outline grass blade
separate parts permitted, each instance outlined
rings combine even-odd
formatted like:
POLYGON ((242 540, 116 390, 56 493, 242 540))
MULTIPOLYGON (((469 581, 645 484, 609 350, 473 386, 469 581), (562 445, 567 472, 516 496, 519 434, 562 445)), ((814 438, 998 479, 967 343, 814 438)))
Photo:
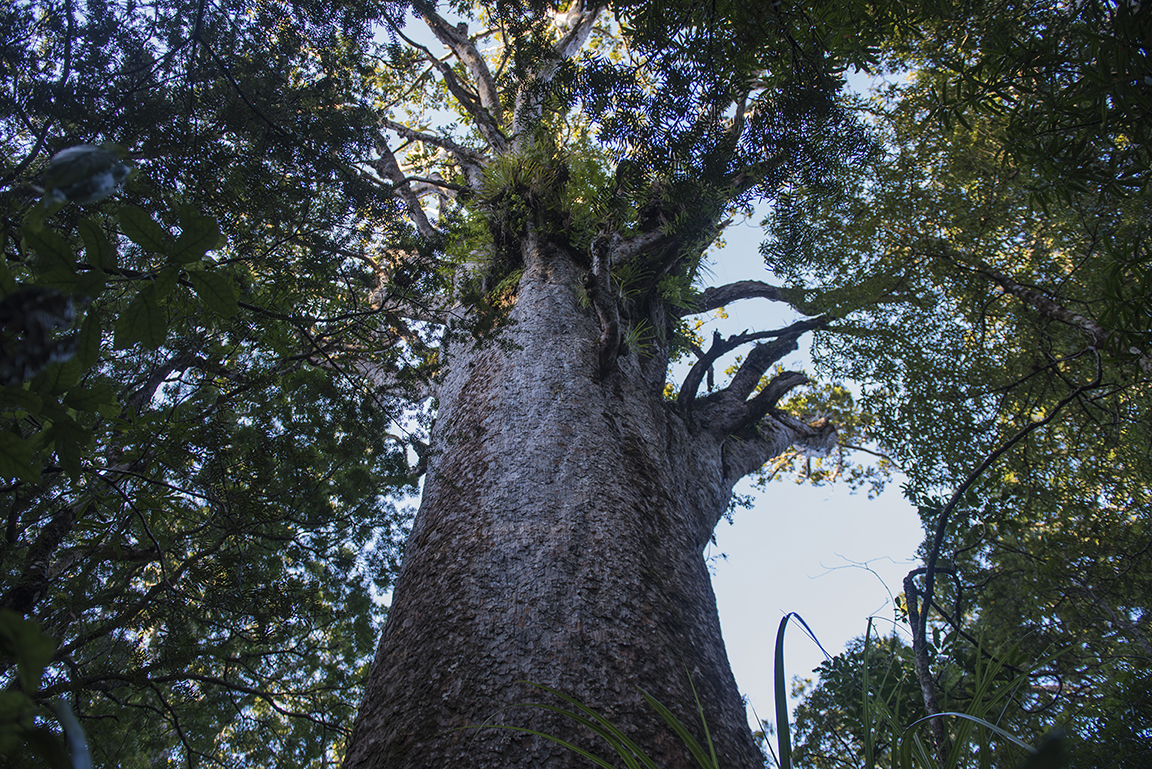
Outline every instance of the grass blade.
POLYGON ((778 752, 780 769, 791 769, 791 741, 786 689, 785 687, 784 652, 784 634, 788 621, 793 614, 789 613, 782 618, 777 632, 774 659, 774 685, 775 713, 777 730, 778 752))

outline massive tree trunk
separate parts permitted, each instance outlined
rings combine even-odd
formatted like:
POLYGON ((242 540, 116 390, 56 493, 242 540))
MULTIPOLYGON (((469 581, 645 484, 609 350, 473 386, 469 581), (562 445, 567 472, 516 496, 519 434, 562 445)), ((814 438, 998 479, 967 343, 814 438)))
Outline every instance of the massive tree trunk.
POLYGON ((749 425, 746 397, 700 399, 690 411, 663 396, 668 347, 659 341, 621 351, 603 367, 604 325, 583 290, 587 274, 567 249, 527 237, 522 242, 524 269, 506 325, 480 344, 466 334, 450 340, 442 352, 445 367, 422 502, 409 542, 386 626, 346 757, 349 769, 560 767, 589 765, 575 753, 537 737, 482 724, 519 726, 555 734, 616 761, 594 735, 544 710, 518 706, 530 702, 563 703, 524 681, 552 686, 597 710, 639 743, 662 768, 696 766, 674 733, 641 699, 640 688, 664 703, 703 742, 693 691, 694 686, 722 767, 759 767, 762 763, 726 656, 703 552, 739 478, 798 441, 828 441, 828 430, 813 430, 757 404, 764 416, 749 425))
MULTIPOLYGON (((449 327, 439 353, 442 370, 422 500, 345 761, 348 769, 555 769, 587 765, 586 758, 522 729, 550 734, 617 760, 581 726, 529 703, 565 704, 530 684, 548 686, 591 707, 632 738, 660 767, 688 769, 696 764, 675 732, 644 701, 640 690, 658 699, 703 744, 697 697, 721 766, 738 769, 762 766, 725 653, 703 552, 738 480, 797 443, 820 450, 835 441, 829 424, 805 424, 776 410, 779 398, 806 378, 788 371, 763 382, 771 365, 797 347, 797 337, 828 322, 819 316, 782 329, 713 339, 682 383, 675 402, 665 396, 671 345, 680 317, 752 297, 788 302, 803 312, 803 298, 753 280, 688 296, 705 248, 723 229, 730 202, 776 189, 793 145, 773 140, 792 113, 771 98, 748 110, 750 93, 691 118, 716 140, 696 172, 629 161, 610 175, 581 170, 549 137, 556 118, 546 85, 592 34, 602 6, 578 1, 510 26, 528 37, 490 55, 504 77, 495 76, 480 48, 489 40, 420 6, 429 30, 460 64, 456 67, 412 41, 468 119, 470 138, 462 143, 382 116, 381 125, 398 136, 400 151, 381 141, 378 171, 406 203, 413 227, 432 248, 477 248, 489 261, 465 286, 505 286, 520 274, 503 323, 487 334, 485 322, 449 327), (727 387, 698 397, 705 375, 722 354, 753 343, 727 387), (447 191, 460 192, 458 212, 474 227, 455 231, 448 215, 441 230, 421 204, 428 184, 443 216, 447 191), (504 67, 514 49, 517 64, 513 78, 504 67), (627 293, 613 282, 624 274, 630 282, 627 293), (754 138, 738 152, 746 125, 754 138), (472 237, 482 223, 491 239, 472 237)), ((463 289, 439 296, 447 304, 477 294, 463 289)), ((748 73, 740 70, 725 97, 747 86, 748 73)), ((417 268, 423 256, 398 257, 417 268)), ((477 312, 493 297, 469 304, 477 312)))

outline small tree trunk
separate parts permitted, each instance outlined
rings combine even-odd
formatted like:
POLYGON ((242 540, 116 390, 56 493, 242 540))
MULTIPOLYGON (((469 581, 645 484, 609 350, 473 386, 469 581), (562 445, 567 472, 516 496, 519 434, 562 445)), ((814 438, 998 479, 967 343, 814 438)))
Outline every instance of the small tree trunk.
POLYGON ((422 503, 408 544, 388 619, 346 757, 348 769, 588 767, 587 760, 539 737, 479 725, 500 724, 529 728, 561 737, 618 763, 600 740, 569 721, 523 703, 565 704, 524 681, 551 686, 592 707, 634 739, 663 768, 696 766, 675 734, 640 698, 641 687, 662 702, 704 744, 692 686, 700 700, 721 766, 731 769, 763 766, 725 652, 703 551, 728 502, 732 485, 742 473, 725 472, 723 441, 689 427, 662 395, 664 363, 635 349, 621 356, 611 374, 598 378, 600 329, 594 312, 580 304, 580 272, 570 260, 529 249, 515 305, 500 337, 475 348, 470 338, 450 342, 422 503))

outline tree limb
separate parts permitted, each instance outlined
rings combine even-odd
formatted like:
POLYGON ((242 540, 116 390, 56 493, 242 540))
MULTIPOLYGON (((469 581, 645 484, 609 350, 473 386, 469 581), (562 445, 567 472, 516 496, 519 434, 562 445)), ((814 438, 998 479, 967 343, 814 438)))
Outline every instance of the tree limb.
POLYGON ((396 133, 405 139, 427 143, 445 150, 451 154, 460 165, 470 188, 476 189, 479 183, 481 170, 484 166, 485 160, 482 154, 447 138, 415 129, 381 116, 378 120, 383 127, 396 133))
MULTIPOLYGON (((1110 335, 1109 331, 1091 319, 1075 313, 1038 290, 1019 284, 1013 279, 977 257, 970 254, 959 254, 951 244, 939 240, 942 258, 980 274, 994 282, 1006 293, 1016 297, 1051 319, 1065 323, 1079 330, 1089 337, 1093 347, 1100 348, 1104 347, 1110 335)), ((1140 362, 1143 368, 1148 356, 1143 356, 1140 362)))
POLYGON ((609 261, 612 266, 618 266, 644 253, 657 248, 667 242, 668 236, 662 227, 629 238, 625 238, 614 232, 609 243, 609 261))
MULTIPOLYGON (((928 715, 938 715, 940 711, 930 673, 926 637, 929 608, 933 603, 937 566, 951 514, 966 493, 989 467, 1028 435, 1051 422, 1069 404, 1087 390, 1099 384, 1101 373, 1099 366, 1093 382, 1077 388, 1054 406, 1050 413, 1042 419, 1028 424, 986 457, 961 483, 938 514, 934 533, 923 570, 925 577, 923 591, 917 591, 913 577, 921 571, 915 570, 904 579, 906 604, 913 633, 913 650, 916 670, 928 715), (918 604, 917 595, 922 599, 922 604, 918 604)), ((946 739, 942 726, 937 730, 937 717, 932 723, 938 751, 943 755, 946 751, 946 739)))
POLYGON ((946 755, 947 738, 942 721, 939 717, 941 711, 936 694, 935 683, 931 675, 924 626, 931 598, 924 596, 922 613, 920 594, 915 584, 915 574, 920 570, 915 570, 907 575, 904 580, 905 606, 913 632, 913 649, 914 667, 920 687, 927 714, 932 717, 930 723, 937 755, 944 759, 946 755))
POLYGON ((382 141, 379 147, 380 157, 375 165, 382 176, 389 180, 404 201, 419 233, 426 239, 435 240, 439 234, 438 230, 432 225, 422 207, 418 196, 400 167, 395 155, 382 141))
POLYGON ((494 78, 487 65, 468 35, 466 22, 462 22, 455 28, 434 11, 431 5, 420 4, 418 10, 428 27, 441 43, 448 47, 468 70, 475 82, 481 107, 487 111, 493 124, 497 127, 503 123, 502 107, 494 78))
MULTIPOLYGON (((756 421, 768 414, 786 394, 797 387, 811 382, 807 376, 798 372, 785 371, 775 377, 752 398, 746 403, 747 422, 756 421)), ((740 425, 737 429, 744 426, 740 425)))
POLYGON ((593 306, 596 310, 600 325, 598 376, 602 379, 606 376, 615 361, 620 349, 622 338, 620 323, 619 305, 615 297, 610 270, 610 255, 611 245, 602 238, 596 238, 590 247, 592 266, 586 284, 586 290, 593 306))
POLYGON ((812 307, 805 302, 800 290, 777 287, 760 281, 746 280, 715 287, 709 287, 702 292, 696 307, 682 311, 681 316, 707 312, 740 300, 754 298, 762 298, 787 304, 805 315, 816 315, 812 307))
POLYGON ((764 416, 787 391, 805 382, 807 377, 789 372, 778 377, 779 383, 775 388, 776 379, 754 398, 747 400, 758 386, 762 377, 771 365, 798 348, 798 339, 803 333, 826 325, 829 320, 825 315, 795 323, 784 329, 768 332, 746 333, 722 340, 716 334, 712 346, 690 371, 681 388, 677 404, 686 418, 696 403, 704 403, 709 405, 708 420, 716 429, 732 432, 764 416), (697 400, 696 393, 707 370, 720 356, 749 341, 770 337, 775 338, 770 342, 759 342, 747 356, 726 389, 697 400))
POLYGON ((539 119, 543 86, 549 82, 558 68, 558 62, 571 58, 586 41, 592 30, 601 8, 598 4, 587 4, 582 0, 575 0, 566 12, 555 14, 554 23, 558 30, 568 27, 553 46, 554 58, 544 59, 534 72, 524 78, 517 92, 513 111, 512 134, 518 142, 524 140, 531 125, 539 119))
POLYGON ((827 452, 836 446, 836 430, 834 425, 823 419, 807 424, 795 417, 778 411, 772 411, 757 422, 749 424, 729 437, 724 444, 724 477, 732 484, 762 467, 772 458, 782 456, 791 445, 805 452, 827 452))
POLYGON ((567 26, 568 30, 555 45, 555 49, 560 59, 567 59, 574 55, 584 43, 590 35, 602 6, 596 3, 589 4, 580 0, 576 0, 564 14, 557 14, 555 21, 558 27, 567 26))
MULTIPOLYGON (((470 92, 458 78, 450 65, 436 56, 427 48, 408 37, 396 26, 392 25, 394 33, 412 47, 424 53, 428 61, 440 74, 446 87, 460 105, 473 119, 482 136, 495 151, 501 152, 507 148, 507 140, 501 131, 498 123, 484 105, 482 95, 470 92)), ((420 13, 435 36, 436 30, 423 11, 420 13)), ((447 22, 440 20, 447 27, 447 22)))

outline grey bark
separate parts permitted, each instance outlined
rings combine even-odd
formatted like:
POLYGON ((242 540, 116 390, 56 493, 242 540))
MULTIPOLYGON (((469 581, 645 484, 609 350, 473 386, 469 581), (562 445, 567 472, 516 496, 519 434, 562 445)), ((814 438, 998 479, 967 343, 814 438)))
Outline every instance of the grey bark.
POLYGON ((422 501, 345 763, 348 769, 563 767, 587 766, 587 760, 539 738, 500 729, 474 729, 484 723, 520 726, 559 735, 616 761, 593 736, 539 709, 515 707, 523 702, 561 703, 522 681, 552 686, 601 712, 637 741, 662 768, 696 766, 670 729, 642 702, 639 687, 661 700, 703 742, 691 686, 698 693, 722 767, 762 766, 725 652, 703 550, 727 507, 733 483, 797 441, 828 442, 830 430, 816 431, 784 415, 770 415, 738 436, 709 427, 726 421, 722 402, 699 408, 690 422, 662 394, 667 356, 658 347, 623 352, 606 374, 601 360, 602 329, 595 310, 581 303, 582 271, 571 259, 529 240, 524 249, 525 267, 509 322, 496 339, 477 345, 471 337, 450 340, 442 354, 445 367, 422 501))

